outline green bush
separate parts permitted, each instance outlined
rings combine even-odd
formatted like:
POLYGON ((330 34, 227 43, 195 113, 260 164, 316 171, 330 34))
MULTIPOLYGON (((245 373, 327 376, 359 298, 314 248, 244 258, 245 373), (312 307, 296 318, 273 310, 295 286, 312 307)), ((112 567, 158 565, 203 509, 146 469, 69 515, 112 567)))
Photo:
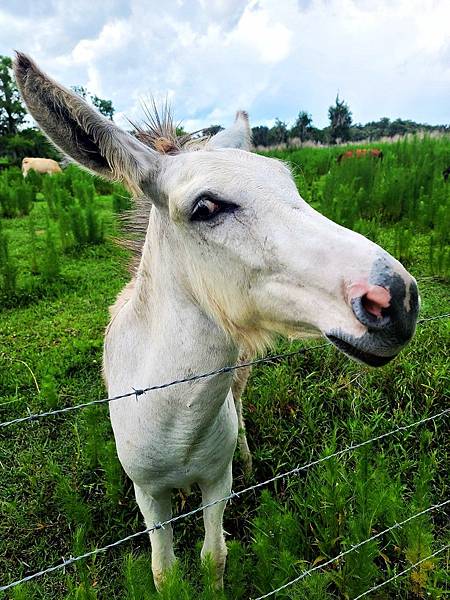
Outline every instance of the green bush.
POLYGON ((56 247, 49 223, 47 223, 46 240, 45 249, 41 265, 41 272, 42 280, 47 283, 54 281, 58 278, 60 271, 58 252, 56 247))
POLYGON ((3 294, 10 294, 16 292, 17 269, 9 253, 7 234, 4 232, 0 222, 0 265, 1 285, 0 289, 3 294))
POLYGON ((27 184, 33 188, 35 194, 42 190, 43 180, 44 175, 38 172, 33 169, 30 169, 27 174, 26 180, 27 184))

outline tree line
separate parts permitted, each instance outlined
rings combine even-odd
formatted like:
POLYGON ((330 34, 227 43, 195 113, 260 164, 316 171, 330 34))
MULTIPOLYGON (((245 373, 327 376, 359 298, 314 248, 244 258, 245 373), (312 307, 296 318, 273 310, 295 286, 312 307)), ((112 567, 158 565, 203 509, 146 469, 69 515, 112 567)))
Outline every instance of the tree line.
POLYGON ((329 107, 328 111, 329 125, 321 129, 314 126, 311 115, 304 110, 300 111, 292 127, 288 127, 287 123, 277 118, 274 125, 270 128, 266 126, 257 126, 252 128, 254 146, 270 146, 284 144, 288 146, 295 141, 303 143, 307 141, 324 144, 335 144, 341 142, 357 142, 363 140, 375 140, 385 137, 390 137, 423 131, 450 132, 450 125, 429 125, 399 118, 394 120, 384 117, 376 121, 371 121, 364 125, 352 122, 352 113, 347 103, 340 99, 338 94, 334 104, 329 107))
MULTIPOLYGON (((357 142, 364 139, 375 140, 385 136, 389 137, 422 131, 435 131, 446 132, 450 131, 450 125, 432 125, 417 123, 411 120, 396 119, 392 121, 386 117, 364 124, 353 124, 352 113, 347 103, 337 95, 335 103, 328 108, 329 125, 321 129, 314 126, 311 115, 305 110, 300 111, 293 125, 289 127, 287 123, 277 118, 272 127, 261 125, 252 128, 254 146, 265 147, 282 144, 288 145, 309 141, 325 144, 334 144, 340 142, 357 142)), ((26 124, 26 109, 22 102, 12 74, 12 61, 10 57, 0 55, 0 167, 20 163, 24 156, 39 156, 59 159, 58 153, 37 128, 26 124)), ((102 99, 91 93, 83 86, 73 86, 72 89, 106 117, 112 120, 115 110, 111 100, 102 99)), ((213 125, 203 131, 212 135, 222 129, 220 125, 213 125)))

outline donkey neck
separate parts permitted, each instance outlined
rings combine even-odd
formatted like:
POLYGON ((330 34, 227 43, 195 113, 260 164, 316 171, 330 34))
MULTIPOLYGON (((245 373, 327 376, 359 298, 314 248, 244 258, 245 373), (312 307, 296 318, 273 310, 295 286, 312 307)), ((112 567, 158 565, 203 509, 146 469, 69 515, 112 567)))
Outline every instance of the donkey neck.
MULTIPOLYGON (((163 218, 156 211, 152 210, 144 248, 137 275, 133 299, 133 312, 144 323, 149 335, 149 343, 152 349, 153 357, 161 357, 164 367, 164 373, 158 368, 159 378, 175 379, 215 370, 234 364, 238 357, 238 349, 236 345, 217 323, 198 305, 189 290, 183 283, 184 275, 181 264, 177 259, 179 249, 174 248, 169 233, 163 230, 163 218)), ((207 378, 201 386, 204 393, 209 386, 215 387, 214 379, 207 378)), ((222 381, 232 381, 230 377, 221 377, 222 381)))

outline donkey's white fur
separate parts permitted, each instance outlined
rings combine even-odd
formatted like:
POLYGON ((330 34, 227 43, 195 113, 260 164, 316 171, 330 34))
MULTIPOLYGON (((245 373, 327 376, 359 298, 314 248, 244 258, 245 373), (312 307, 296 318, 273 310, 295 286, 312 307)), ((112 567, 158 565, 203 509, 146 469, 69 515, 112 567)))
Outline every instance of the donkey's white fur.
MULTIPOLYGON (((233 365, 244 348, 250 353, 263 349, 274 334, 281 333, 298 337, 338 331, 361 345, 368 335, 368 327, 352 305, 349 289, 363 289, 377 261, 400 279, 408 291, 414 281, 401 265, 375 244, 321 216, 300 198, 289 169, 281 162, 247 152, 250 136, 246 113, 239 113, 232 129, 218 133, 201 150, 165 155, 156 153, 96 114, 82 101, 44 75, 29 58, 19 54, 16 64, 16 75, 22 94, 36 120, 59 146, 89 168, 106 176, 119 177, 152 201, 146 237, 135 278, 118 297, 105 338, 104 371, 110 396, 233 365), (195 219, 195 211, 204 203, 210 208, 222 207, 212 219, 195 219)), ((231 390, 233 375, 227 373, 175 386, 109 404, 119 459, 134 484, 137 501, 148 526, 171 518, 171 489, 200 485, 204 504, 230 494, 232 461, 242 409, 238 401, 236 409, 231 390)), ((226 554, 222 525, 224 502, 204 510, 205 538, 201 556, 210 553, 217 569, 217 584, 221 586, 226 554)), ((171 526, 151 533, 153 573, 157 586, 174 560, 171 526)), ((377 333, 370 333, 371 353, 392 357, 406 341, 388 338, 378 341, 377 333)))

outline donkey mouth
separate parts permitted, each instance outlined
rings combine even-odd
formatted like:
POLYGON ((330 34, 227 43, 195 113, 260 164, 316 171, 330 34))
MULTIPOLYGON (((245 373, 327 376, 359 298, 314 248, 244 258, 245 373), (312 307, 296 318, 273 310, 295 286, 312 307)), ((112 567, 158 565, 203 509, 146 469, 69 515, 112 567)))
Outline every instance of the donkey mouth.
POLYGON ((350 357, 373 367, 379 367, 385 365, 394 358, 395 358, 396 354, 389 356, 382 356, 367 352, 334 335, 325 335, 337 348, 350 357))

